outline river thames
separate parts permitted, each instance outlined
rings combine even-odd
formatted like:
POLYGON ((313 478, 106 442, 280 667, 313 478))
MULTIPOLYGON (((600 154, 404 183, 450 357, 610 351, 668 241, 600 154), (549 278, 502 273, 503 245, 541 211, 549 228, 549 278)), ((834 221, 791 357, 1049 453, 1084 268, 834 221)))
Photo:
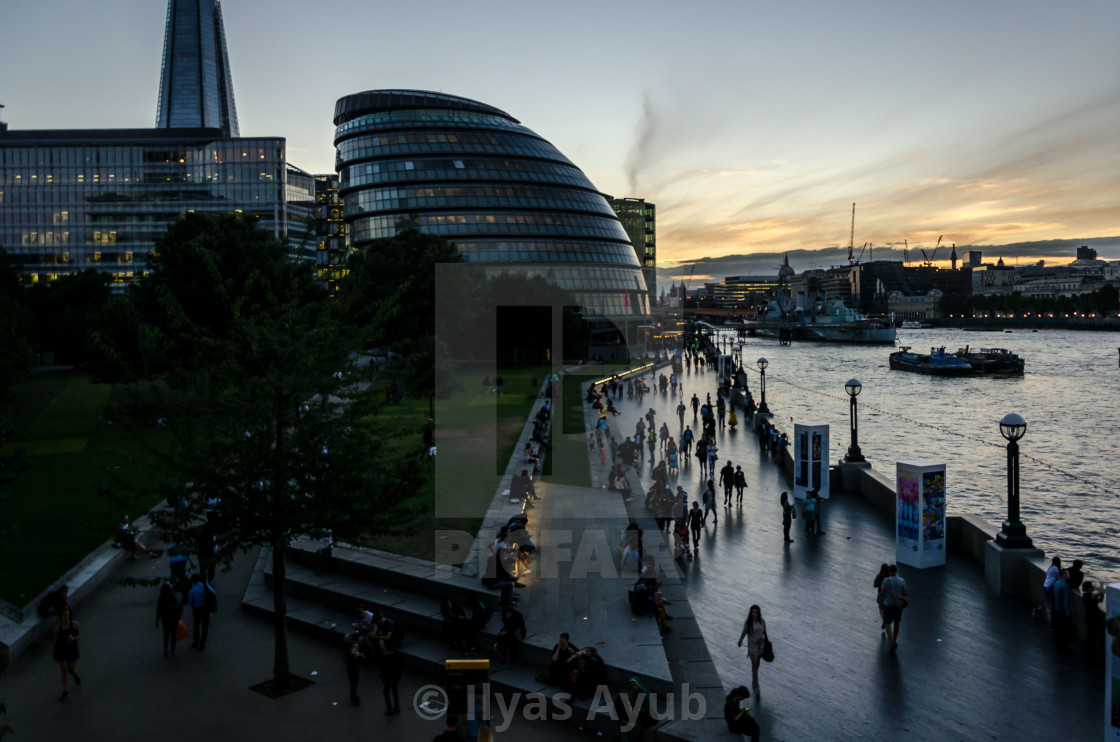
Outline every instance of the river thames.
MULTIPOLYGON (((1026 372, 1022 377, 941 378, 889 369, 890 346, 855 345, 802 342, 783 347, 770 338, 745 338, 743 352, 751 392, 758 398, 760 381, 755 359, 768 358, 766 400, 777 422, 792 434, 791 422, 830 425, 832 462, 844 457, 849 443, 849 405, 844 383, 855 376, 864 386, 859 398, 859 442, 863 454, 879 472, 894 482, 896 461, 922 459, 946 463, 949 513, 981 515, 997 526, 1007 515, 1006 442, 999 433, 999 420, 1012 411, 1026 419, 1027 433, 1021 441, 1021 518, 1036 546, 1066 562, 1081 557, 1090 579, 1120 580, 1120 392, 1119 333, 1054 330, 973 332, 953 329, 899 330, 899 342, 922 352, 941 345, 951 352, 966 346, 1007 348, 1026 360, 1026 372)), ((732 333, 720 333, 724 337, 738 341, 732 333)))

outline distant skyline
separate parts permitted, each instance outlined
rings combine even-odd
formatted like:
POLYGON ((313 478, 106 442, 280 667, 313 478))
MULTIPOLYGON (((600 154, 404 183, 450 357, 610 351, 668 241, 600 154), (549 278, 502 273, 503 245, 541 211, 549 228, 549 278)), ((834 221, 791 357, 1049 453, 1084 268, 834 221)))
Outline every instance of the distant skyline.
MULTIPOLYGON (((1000 245, 1113 237, 1120 234, 1120 98, 1120 4, 1111 0, 1048 3, 1014 0, 937 3, 723 2, 616 4, 577 0, 561 5, 501 0, 465 4, 431 0, 396 5, 339 0, 324 8, 290 0, 225 0, 222 5, 242 136, 285 135, 291 163, 315 173, 334 171, 332 110, 337 97, 374 88, 418 88, 471 97, 507 111, 560 148, 605 193, 657 203, 659 275, 686 275, 692 263, 734 266, 738 255, 777 265, 784 251, 825 258, 848 245, 852 202, 856 203, 854 246, 932 248, 934 243, 981 246, 993 258, 1000 245)), ((0 65, 9 72, 0 86, 4 119, 13 129, 152 127, 155 123, 166 0, 41 0, 6 5, 0 35, 0 65)), ((1101 240, 1101 258, 1120 259, 1120 240, 1101 240)), ((1072 249, 1030 259, 1069 260, 1072 249)))

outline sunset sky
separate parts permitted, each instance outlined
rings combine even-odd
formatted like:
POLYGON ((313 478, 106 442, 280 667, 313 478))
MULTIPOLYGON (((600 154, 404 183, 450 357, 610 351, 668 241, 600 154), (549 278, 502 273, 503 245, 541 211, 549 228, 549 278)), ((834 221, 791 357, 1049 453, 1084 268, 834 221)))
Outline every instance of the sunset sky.
MULTIPOLYGON (((703 258, 793 251, 803 269, 848 245, 852 202, 856 203, 855 246, 929 248, 944 234, 938 259, 948 258, 948 245, 982 245, 988 257, 1009 243, 1115 237, 1120 230, 1120 2, 1080 0, 1060 3, 1007 0, 923 2, 756 2, 744 0, 639 3, 415 0, 405 3, 342 0, 321 4, 284 0, 224 0, 223 9, 242 135, 285 135, 291 162, 313 172, 333 172, 333 108, 336 98, 370 88, 418 88, 466 96, 502 108, 560 148, 606 194, 647 198, 658 206, 658 253, 663 275, 703 258)), ((38 0, 5 3, 0 30, 0 104, 11 129, 154 126, 166 0, 38 0)), ((1120 259, 1120 239, 1101 242, 1101 258, 1120 259)), ((1073 257, 1063 245, 1053 257, 1073 257)))

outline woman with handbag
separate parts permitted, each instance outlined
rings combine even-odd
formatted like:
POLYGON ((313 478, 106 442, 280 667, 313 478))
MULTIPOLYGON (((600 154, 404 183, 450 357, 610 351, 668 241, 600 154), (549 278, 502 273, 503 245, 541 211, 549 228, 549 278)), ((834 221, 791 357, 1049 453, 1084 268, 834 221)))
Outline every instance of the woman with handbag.
POLYGON ((752 681, 756 689, 759 683, 758 676, 759 668, 767 639, 765 622, 762 617, 760 608, 757 604, 751 606, 737 645, 742 648, 744 638, 747 638, 747 647, 752 666, 752 681))
MULTIPOLYGON (((174 653, 178 639, 183 638, 179 636, 183 605, 175 596, 174 591, 170 582, 163 582, 157 603, 156 624, 157 628, 162 622, 163 630, 163 653, 166 657, 169 653, 174 653)), ((182 624, 184 633, 187 627, 182 624)))

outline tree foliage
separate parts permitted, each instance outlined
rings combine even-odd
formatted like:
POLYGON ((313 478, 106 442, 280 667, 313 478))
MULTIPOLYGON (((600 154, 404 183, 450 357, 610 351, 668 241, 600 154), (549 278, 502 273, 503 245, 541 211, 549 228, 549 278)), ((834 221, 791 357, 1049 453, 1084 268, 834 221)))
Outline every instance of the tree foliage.
POLYGON ((219 560, 226 563, 239 551, 262 545, 272 548, 276 628, 273 679, 283 682, 289 675, 286 626, 285 557, 292 539, 317 536, 326 527, 342 538, 368 528, 381 498, 411 476, 408 469, 383 460, 381 441, 370 422, 372 397, 337 377, 346 364, 353 337, 348 324, 313 278, 308 265, 289 261, 283 245, 248 219, 187 214, 170 228, 134 294, 138 340, 129 348, 110 347, 107 355, 122 378, 147 380, 166 390, 167 413, 178 444, 168 463, 178 475, 166 494, 175 507, 153 514, 156 524, 178 543, 213 543, 219 560))

